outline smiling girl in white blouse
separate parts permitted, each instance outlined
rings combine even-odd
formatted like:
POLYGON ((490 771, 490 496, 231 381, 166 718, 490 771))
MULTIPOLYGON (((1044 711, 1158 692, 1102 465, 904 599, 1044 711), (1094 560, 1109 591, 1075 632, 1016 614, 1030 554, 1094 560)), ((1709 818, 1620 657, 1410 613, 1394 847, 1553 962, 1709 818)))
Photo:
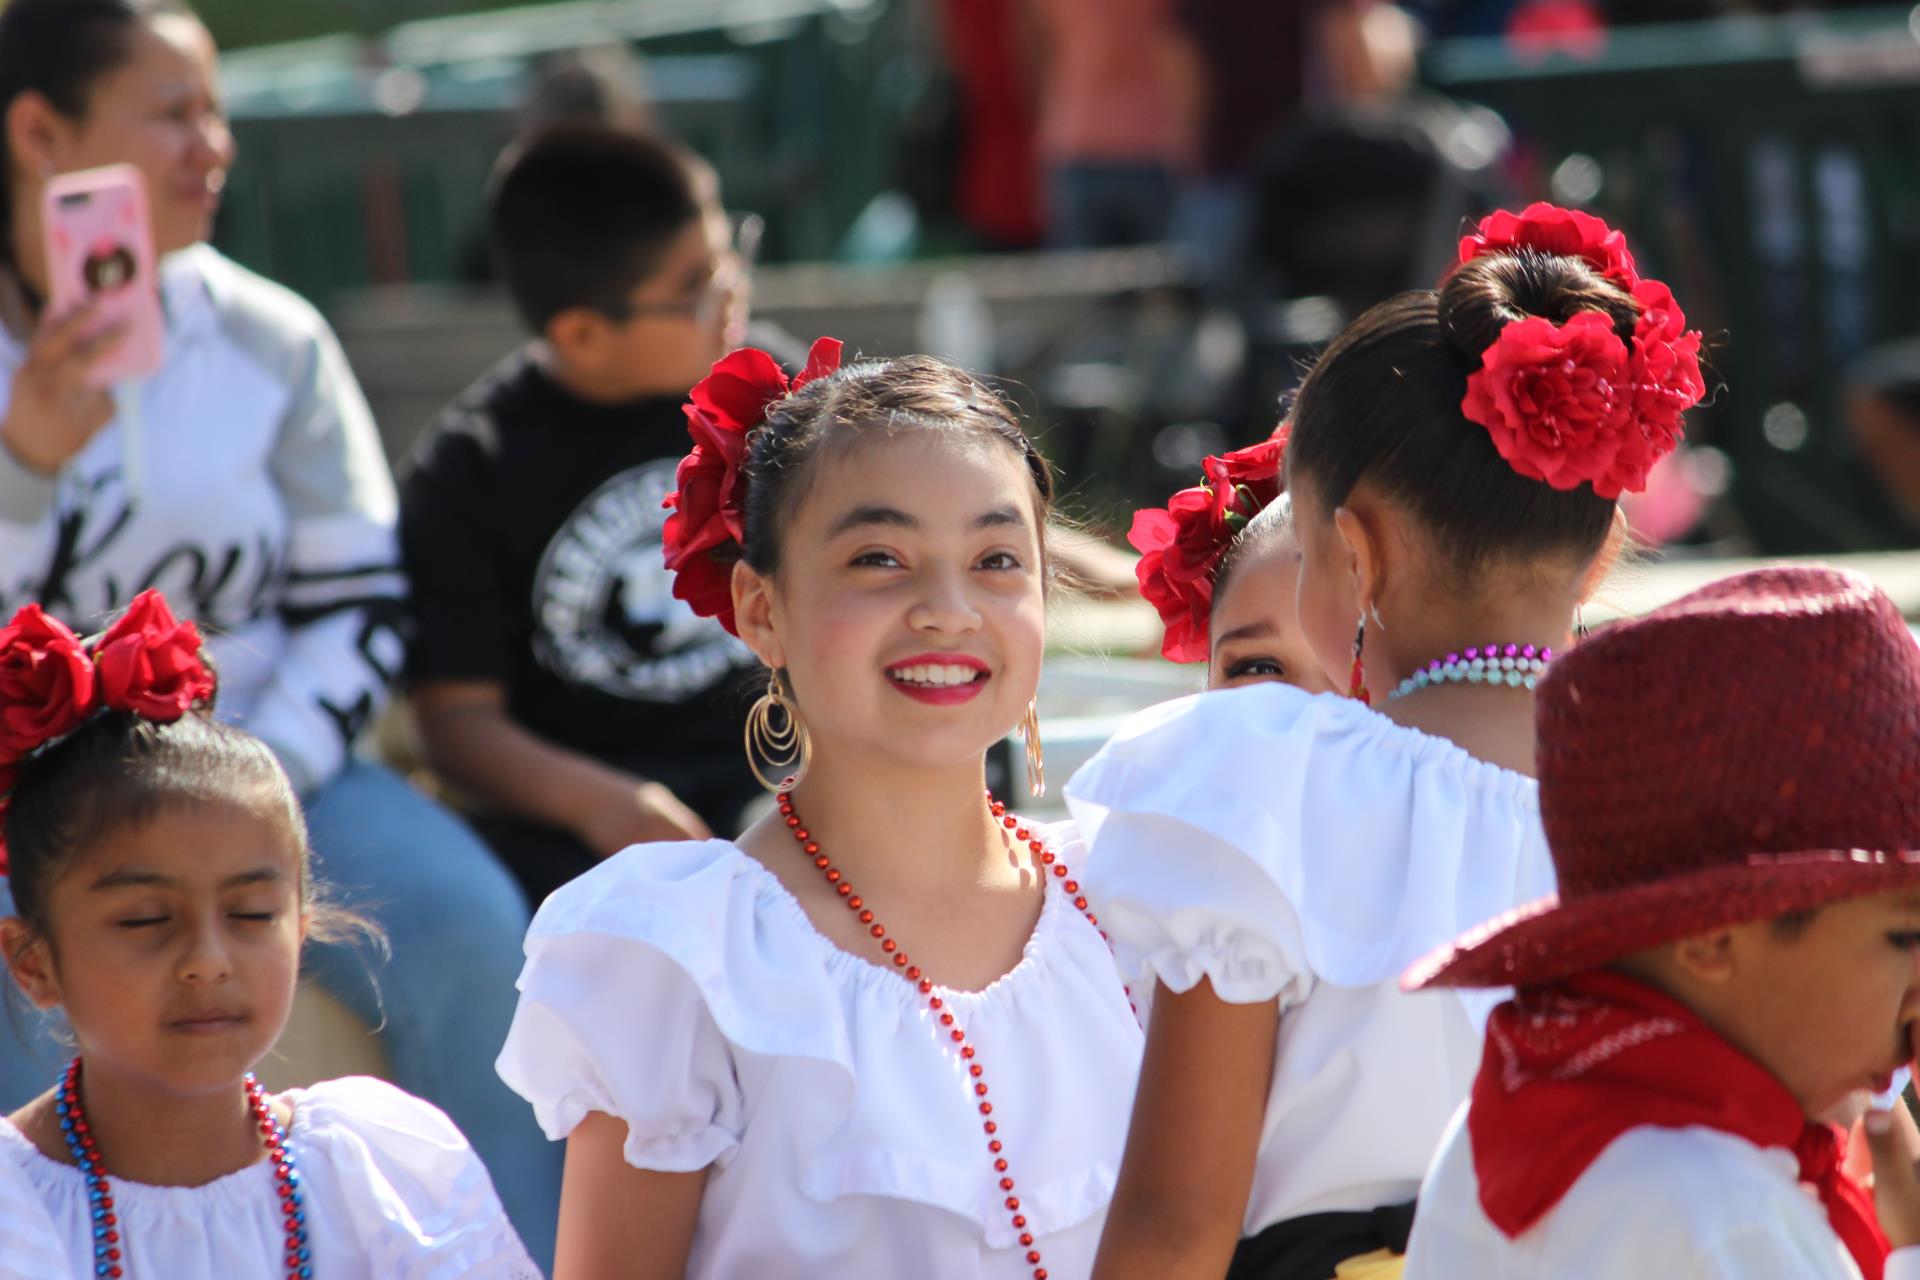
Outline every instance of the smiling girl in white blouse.
POLYGON ((1142 1039, 1110 952, 1080 890, 1083 850, 1068 826, 1030 826, 985 792, 984 753, 1018 724, 1026 725, 1030 777, 1041 769, 1032 706, 1043 649, 1049 473, 1003 401, 967 374, 924 356, 838 368, 838 343, 823 339, 793 385, 761 351, 734 352, 694 391, 688 417, 697 447, 683 463, 664 540, 678 595, 732 628, 764 661, 767 685, 749 728, 749 754, 778 808, 739 839, 630 847, 552 895, 530 929, 520 1009, 499 1066, 552 1136, 568 1140, 556 1276, 912 1276, 922 1280, 1067 1280, 1088 1274, 1117 1171, 1142 1039))

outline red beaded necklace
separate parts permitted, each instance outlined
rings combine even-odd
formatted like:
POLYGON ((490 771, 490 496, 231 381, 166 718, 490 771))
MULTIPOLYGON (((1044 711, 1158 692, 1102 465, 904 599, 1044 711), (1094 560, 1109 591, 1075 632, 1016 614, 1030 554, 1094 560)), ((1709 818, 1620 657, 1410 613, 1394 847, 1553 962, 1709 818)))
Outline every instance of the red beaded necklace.
MULTIPOLYGON (((119 1280, 123 1273, 118 1221, 106 1170, 80 1101, 81 1059, 74 1057, 56 1089, 56 1107, 64 1140, 87 1181, 96 1245, 94 1274, 104 1280, 119 1280)), ((285 1134, 254 1075, 248 1071, 243 1081, 248 1107, 272 1163, 285 1229, 284 1265, 288 1280, 309 1280, 313 1275, 302 1189, 294 1160, 285 1143, 285 1134)))
MULTIPOLYGON (((868 930, 899 974, 918 989, 966 1063, 995 1174, 1028 1264, 1034 1266, 1033 1280, 1047 1280, 1048 1275, 1021 1207, 989 1098, 989 1088, 975 1050, 932 983, 912 961, 815 841, 794 810, 790 794, 782 791, 777 799, 781 815, 796 841, 845 904, 868 930)), ((1108 938, 1066 866, 1031 830, 988 793, 989 812, 1048 868, 1103 939, 1108 938)))

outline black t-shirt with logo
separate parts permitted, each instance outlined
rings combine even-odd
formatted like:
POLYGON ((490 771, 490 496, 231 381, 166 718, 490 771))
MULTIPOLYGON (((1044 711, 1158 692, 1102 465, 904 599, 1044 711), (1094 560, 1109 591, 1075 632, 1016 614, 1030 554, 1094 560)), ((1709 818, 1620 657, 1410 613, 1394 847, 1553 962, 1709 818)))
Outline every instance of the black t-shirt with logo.
POLYGON ((508 357, 452 404, 419 444, 402 484, 401 539, 415 629, 409 667, 413 681, 496 680, 505 683, 511 717, 543 738, 668 785, 717 830, 730 830, 739 808, 757 792, 742 756, 742 727, 751 696, 741 675, 754 663, 746 646, 672 597, 659 541, 676 464, 690 446, 680 396, 609 405, 586 403, 558 386, 525 350, 508 357))

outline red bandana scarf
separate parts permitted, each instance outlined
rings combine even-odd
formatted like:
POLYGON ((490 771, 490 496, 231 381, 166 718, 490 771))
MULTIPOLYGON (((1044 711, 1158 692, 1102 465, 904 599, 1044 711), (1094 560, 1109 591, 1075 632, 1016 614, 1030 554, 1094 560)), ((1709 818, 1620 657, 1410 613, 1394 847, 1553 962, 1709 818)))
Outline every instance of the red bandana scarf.
POLYGON ((1552 1209, 1593 1161, 1618 1137, 1635 1127, 1708 1127, 1796 1154, 1801 1181, 1816 1190, 1832 1227, 1867 1280, 1881 1280, 1888 1248, 1867 1193, 1841 1171, 1841 1131, 1806 1120, 1799 1105, 1771 1075, 1708 1028, 1686 1007, 1639 982, 1610 972, 1591 972, 1550 987, 1528 990, 1497 1008, 1490 1021, 1484 1057, 1473 1090, 1467 1124, 1483 1210, 1506 1236, 1516 1237, 1552 1209))

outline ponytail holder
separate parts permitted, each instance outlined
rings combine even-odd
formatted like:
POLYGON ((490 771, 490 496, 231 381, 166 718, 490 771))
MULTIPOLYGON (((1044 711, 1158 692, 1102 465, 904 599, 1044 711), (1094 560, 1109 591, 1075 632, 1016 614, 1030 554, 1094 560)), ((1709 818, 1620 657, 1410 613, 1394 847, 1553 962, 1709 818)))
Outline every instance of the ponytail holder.
POLYGON ((1136 510, 1127 540, 1142 555, 1135 568, 1142 596, 1157 609, 1164 628, 1162 655, 1173 662, 1196 662, 1208 659, 1214 581, 1219 561, 1238 533, 1283 492, 1281 473, 1290 428, 1284 422, 1267 441, 1202 462, 1203 484, 1176 492, 1164 507, 1136 510))
POLYGON ((1675 449, 1683 433, 1682 414, 1707 394, 1698 360, 1703 335, 1686 328, 1685 318, 1665 284, 1639 275, 1623 235, 1592 215, 1539 202, 1516 214, 1501 210, 1489 216, 1459 243, 1459 264, 1520 249, 1581 259, 1633 297, 1641 309, 1630 343, 1621 343, 1608 315, 1583 311, 1559 326, 1543 317, 1529 316, 1507 323, 1470 377, 1461 407, 1465 417, 1487 428, 1499 453, 1519 474, 1567 491, 1586 483, 1604 500, 1643 490, 1653 465, 1675 449))
POLYGON ((674 576, 672 595, 686 602, 698 616, 716 618, 728 632, 737 635, 731 597, 732 566, 745 542, 744 515, 747 484, 744 468, 750 434, 764 423, 770 406, 809 383, 840 368, 841 341, 823 336, 813 344, 804 370, 790 381, 771 356, 755 347, 736 350, 715 363, 709 375, 693 388, 684 410, 694 445, 676 469, 676 490, 667 496, 663 505, 671 511, 661 531, 665 566, 674 576))
MULTIPOLYGON (((118 710, 157 722, 172 722, 214 697, 215 678, 201 655, 201 637, 195 624, 176 620, 158 590, 144 590, 106 631, 87 641, 33 602, 19 608, 0 633, 0 823, 4 818, 21 762, 68 736, 101 710, 118 710)), ((6 872, 4 829, 0 825, 0 875, 6 872)))

